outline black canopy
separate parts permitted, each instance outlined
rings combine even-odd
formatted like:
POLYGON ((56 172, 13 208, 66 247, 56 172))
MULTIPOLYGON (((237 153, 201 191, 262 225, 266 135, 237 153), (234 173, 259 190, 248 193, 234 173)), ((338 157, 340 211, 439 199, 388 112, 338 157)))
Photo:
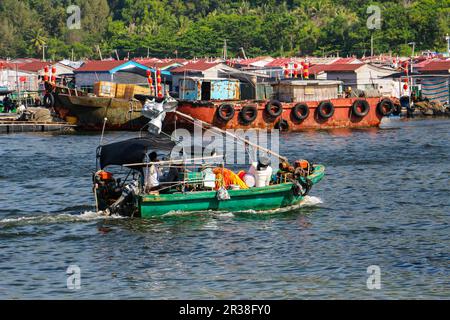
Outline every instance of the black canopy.
MULTIPOLYGON (((101 146, 97 150, 97 157, 101 169, 111 165, 120 165, 137 163, 141 163, 144 161, 146 153, 150 153, 154 151, 160 154, 169 155, 177 144, 168 137, 163 135, 149 135, 149 136, 138 138, 134 138, 101 146)), ((205 150, 205 146, 190 144, 190 156, 193 157, 209 156, 214 154, 215 150, 206 155, 204 154, 205 150), (197 151, 201 151, 200 154, 196 154, 197 151)), ((188 145, 182 142, 178 145, 187 147, 188 145)))
POLYGON ((167 137, 163 136, 147 136, 149 137, 135 138, 127 140, 113 143, 99 147, 97 151, 97 159, 99 160, 100 168, 102 169, 110 165, 121 165, 144 162, 145 154, 153 151, 166 154, 170 153, 176 144, 167 137))

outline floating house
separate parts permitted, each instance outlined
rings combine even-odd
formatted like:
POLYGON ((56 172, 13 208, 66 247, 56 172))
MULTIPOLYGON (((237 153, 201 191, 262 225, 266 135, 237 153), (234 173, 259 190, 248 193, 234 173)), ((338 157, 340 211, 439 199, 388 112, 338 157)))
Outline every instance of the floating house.
POLYGON ((232 67, 222 62, 207 60, 201 60, 192 62, 177 68, 171 69, 174 91, 179 94, 180 98, 189 96, 193 98, 193 82, 201 86, 200 91, 197 92, 196 97, 199 100, 205 100, 204 98, 208 97, 210 91, 213 99, 223 100, 232 99, 254 99, 262 95, 264 91, 258 89, 258 82, 263 78, 268 78, 266 74, 242 70, 232 67))
MULTIPOLYGON (((83 89, 88 91, 92 91, 95 83, 102 81, 126 84, 130 84, 147 85, 147 71, 151 71, 154 78, 155 69, 149 67, 134 61, 108 60, 104 60, 102 61, 88 61, 79 68, 74 71, 76 85, 78 89, 83 89)), ((171 80, 171 73, 165 70, 161 71, 162 83, 166 85, 170 84, 171 80)))
POLYGON ((3 90, 18 91, 24 92, 27 91, 37 91, 39 88, 39 77, 37 73, 32 71, 22 70, 19 64, 6 61, 0 61, 0 86, 3 90))
POLYGON ((337 98, 342 97, 342 81, 316 80, 287 80, 287 79, 272 83, 273 89, 273 94, 274 98, 282 102, 290 103, 297 101, 324 101, 337 98))
POLYGON ((310 69, 310 73, 315 79, 322 80, 342 81, 344 89, 353 88, 351 89, 366 90, 378 90, 383 95, 393 95, 398 97, 399 93, 397 92, 398 82, 394 80, 391 76, 395 74, 396 70, 389 68, 383 68, 364 63, 337 63, 318 65, 313 65, 310 69))
POLYGON ((217 100, 240 100, 240 81, 235 79, 211 78, 185 77, 187 78, 180 79, 179 86, 179 99, 195 101, 202 100, 200 101, 217 100))
POLYGON ((422 97, 430 100, 431 101, 435 100, 439 101, 444 104, 446 103, 450 103, 450 60, 442 60, 440 61, 433 61, 427 64, 422 68, 420 70, 420 78, 422 97))

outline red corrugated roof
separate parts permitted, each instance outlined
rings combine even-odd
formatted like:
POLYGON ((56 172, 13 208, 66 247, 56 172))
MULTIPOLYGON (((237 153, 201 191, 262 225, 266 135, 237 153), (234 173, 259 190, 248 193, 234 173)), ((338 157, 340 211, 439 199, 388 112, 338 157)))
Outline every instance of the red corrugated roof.
POLYGON ((16 60, 12 61, 0 60, 0 67, 7 69, 16 70, 16 67, 19 71, 30 72, 37 72, 41 70, 46 66, 48 66, 52 64, 51 62, 45 62, 33 59, 31 62, 20 62, 23 60, 16 60))
POLYGON ((309 71, 310 73, 315 74, 322 72, 353 72, 355 71, 364 65, 365 64, 320 64, 310 67, 309 71))
POLYGON ((18 67, 21 70, 33 72, 39 72, 40 70, 44 69, 45 66, 48 66, 52 64, 51 62, 38 61, 34 61, 32 62, 19 64, 18 67))
POLYGON ((170 71, 173 73, 179 73, 187 71, 205 71, 222 63, 218 62, 210 62, 203 60, 199 60, 201 61, 191 62, 185 65, 175 68, 170 71))
POLYGON ((350 57, 346 58, 342 58, 335 60, 337 61, 332 62, 332 64, 349 64, 353 62, 358 59, 353 57, 350 57))
POLYGON ((254 63, 255 63, 268 59, 272 59, 272 57, 268 56, 262 56, 258 57, 246 59, 241 60, 236 63, 243 66, 249 66, 254 63))
POLYGON ((289 58, 277 58, 275 59, 266 65, 266 67, 283 67, 286 65, 284 64, 296 63, 300 65, 301 61, 295 59, 289 58))
POLYGON ((450 60, 446 60, 442 61, 433 61, 424 66, 421 70, 421 72, 431 72, 444 71, 449 72, 450 68, 450 60))
POLYGON ((116 60, 106 60, 102 61, 88 61, 79 68, 74 71, 78 72, 106 72, 111 70, 127 62, 128 61, 116 60))

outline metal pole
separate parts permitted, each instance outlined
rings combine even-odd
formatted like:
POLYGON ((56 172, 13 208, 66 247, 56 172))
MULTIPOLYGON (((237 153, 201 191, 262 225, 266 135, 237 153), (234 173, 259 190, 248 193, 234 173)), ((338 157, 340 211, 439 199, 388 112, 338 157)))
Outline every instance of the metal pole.
POLYGON ((447 34, 445 39, 447 40, 447 53, 450 58, 450 38, 449 34, 447 34))
POLYGON ((371 35, 371 60, 372 62, 372 58, 374 54, 374 46, 373 43, 374 43, 373 39, 374 41, 373 36, 373 32, 371 35))
POLYGON ((255 144, 248 140, 240 137, 226 130, 223 130, 219 128, 215 127, 208 123, 192 117, 188 115, 178 111, 174 111, 174 113, 190 120, 195 122, 196 121, 200 122, 203 126, 209 127, 210 130, 214 130, 218 131, 223 134, 225 134, 231 137, 241 141, 255 148, 259 149, 276 157, 284 161, 288 161, 288 159, 268 149, 255 144))
POLYGON ((100 142, 100 146, 102 146, 103 145, 104 135, 106 124, 106 123, 108 119, 105 117, 104 119, 102 131, 100 142))
POLYGON ((18 65, 16 62, 16 80, 18 96, 18 101, 20 107, 21 99, 21 94, 19 78, 18 73, 18 65))

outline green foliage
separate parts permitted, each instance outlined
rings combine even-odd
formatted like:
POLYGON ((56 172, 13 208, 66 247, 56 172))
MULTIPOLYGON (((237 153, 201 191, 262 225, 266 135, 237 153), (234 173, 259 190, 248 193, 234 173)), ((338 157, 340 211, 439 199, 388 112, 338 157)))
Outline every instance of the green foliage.
POLYGON ((272 0, 182 0, 0 0, 0 57, 42 56, 42 48, 47 48, 47 56, 53 58, 98 58, 97 45, 105 57, 116 56, 116 50, 120 58, 147 55, 162 57, 172 56, 196 57, 220 55, 224 41, 227 40, 229 56, 237 56, 243 48, 248 56, 261 55, 328 55, 333 54, 362 56, 370 54, 370 39, 373 34, 375 54, 390 51, 394 54, 411 54, 409 42, 416 42, 417 51, 426 49, 442 51, 446 48, 445 35, 450 32, 450 0, 380 0, 371 2, 359 0, 292 0, 288 1, 272 0), (368 30, 366 24, 368 18, 367 7, 373 4, 381 7, 382 30, 368 30), (81 30, 69 30, 66 24, 68 18, 67 7, 74 4, 81 8, 81 30))

